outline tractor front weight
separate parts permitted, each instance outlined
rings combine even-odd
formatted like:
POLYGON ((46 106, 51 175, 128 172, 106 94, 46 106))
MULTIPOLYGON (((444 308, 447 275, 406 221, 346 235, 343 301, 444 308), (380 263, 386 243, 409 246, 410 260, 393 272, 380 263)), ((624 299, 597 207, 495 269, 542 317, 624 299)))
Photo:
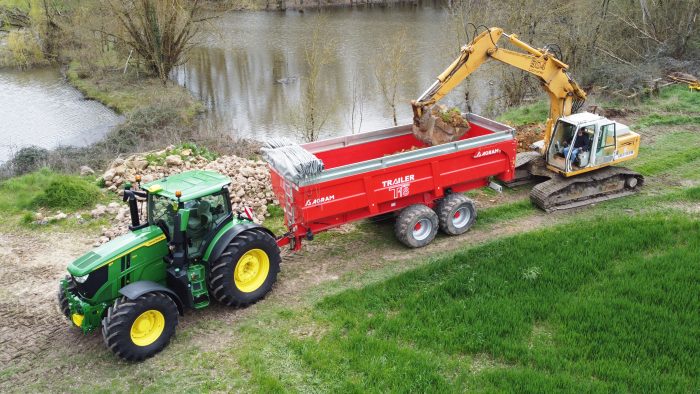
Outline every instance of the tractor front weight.
POLYGON ((93 305, 85 301, 68 289, 68 279, 61 279, 61 288, 68 302, 70 309, 70 319, 73 324, 81 329, 84 334, 88 334, 100 327, 103 313, 108 306, 105 302, 93 305))

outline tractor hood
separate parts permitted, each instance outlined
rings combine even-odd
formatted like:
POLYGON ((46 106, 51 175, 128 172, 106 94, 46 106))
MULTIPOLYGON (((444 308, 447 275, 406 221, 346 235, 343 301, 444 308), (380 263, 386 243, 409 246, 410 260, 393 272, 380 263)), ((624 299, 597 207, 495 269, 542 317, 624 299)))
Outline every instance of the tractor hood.
POLYGON ((68 267, 68 272, 75 277, 79 277, 88 274, 96 269, 117 259, 126 254, 143 246, 149 246, 159 242, 165 241, 165 236, 162 230, 157 226, 151 225, 144 228, 133 231, 112 240, 87 253, 74 261, 68 267))

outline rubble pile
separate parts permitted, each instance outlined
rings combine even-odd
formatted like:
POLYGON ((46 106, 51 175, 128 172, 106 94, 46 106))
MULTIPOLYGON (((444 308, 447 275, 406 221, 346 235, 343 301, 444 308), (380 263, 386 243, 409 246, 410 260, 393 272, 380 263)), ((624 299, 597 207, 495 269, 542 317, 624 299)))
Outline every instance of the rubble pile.
MULTIPOLYGON (((134 155, 114 161, 101 177, 105 187, 110 191, 122 194, 124 182, 135 182, 135 175, 141 175, 141 183, 147 183, 174 174, 189 170, 199 169, 216 171, 231 178, 230 194, 233 212, 242 212, 245 207, 251 208, 255 215, 254 221, 261 223, 268 214, 266 205, 278 203, 272 189, 267 164, 261 160, 252 160, 234 156, 222 156, 212 160, 194 154, 188 149, 176 150, 172 146, 160 151, 134 155)), ((109 217, 112 221, 112 228, 103 228, 100 240, 95 244, 101 244, 127 232, 131 221, 127 204, 111 203, 107 205, 97 205, 89 214, 94 218, 109 217)), ((145 212, 145 206, 140 211, 145 212)))

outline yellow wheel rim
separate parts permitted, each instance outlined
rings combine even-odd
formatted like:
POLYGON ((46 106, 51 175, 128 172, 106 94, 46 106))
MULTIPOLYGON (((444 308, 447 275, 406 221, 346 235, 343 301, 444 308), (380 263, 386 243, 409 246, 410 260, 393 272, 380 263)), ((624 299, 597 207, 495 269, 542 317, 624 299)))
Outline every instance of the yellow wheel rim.
POLYGON ((148 346, 155 342, 161 335, 165 326, 165 317, 159 310, 147 310, 137 317, 133 323, 130 332, 132 342, 138 346, 148 346))
POLYGON ((234 272, 234 281, 236 286, 240 291, 248 293, 256 290, 262 286, 266 279, 269 273, 270 263, 268 255, 262 249, 251 249, 244 254, 237 262, 234 272))

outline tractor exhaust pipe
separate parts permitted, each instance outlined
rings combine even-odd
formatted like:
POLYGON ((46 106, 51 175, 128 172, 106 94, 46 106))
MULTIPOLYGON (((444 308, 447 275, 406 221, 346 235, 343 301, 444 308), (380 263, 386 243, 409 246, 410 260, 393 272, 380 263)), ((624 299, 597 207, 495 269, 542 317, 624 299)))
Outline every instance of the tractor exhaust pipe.
POLYGON ((136 197, 135 193, 131 188, 131 183, 126 183, 123 197, 123 201, 128 203, 129 206, 132 225, 132 227, 138 227, 140 224, 136 197))

